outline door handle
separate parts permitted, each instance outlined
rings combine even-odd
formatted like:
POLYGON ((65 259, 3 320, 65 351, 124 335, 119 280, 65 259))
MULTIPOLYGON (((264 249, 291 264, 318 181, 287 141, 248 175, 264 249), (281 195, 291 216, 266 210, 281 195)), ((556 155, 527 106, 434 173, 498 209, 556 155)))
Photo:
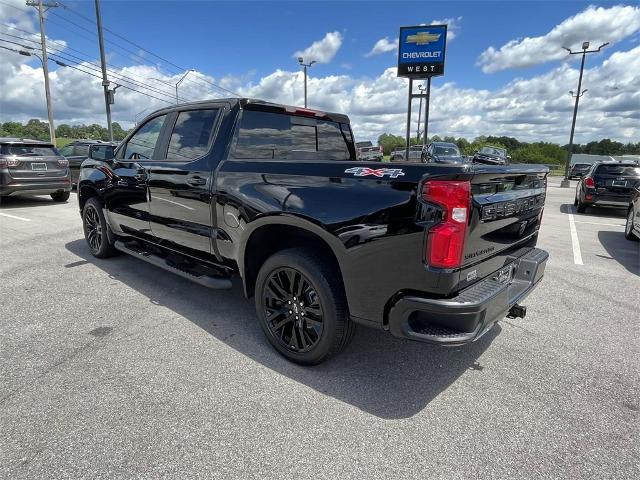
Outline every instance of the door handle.
POLYGON ((191 177, 186 180, 186 183, 193 186, 199 186, 204 185, 206 184, 206 180, 207 179, 196 176, 192 177, 191 177))

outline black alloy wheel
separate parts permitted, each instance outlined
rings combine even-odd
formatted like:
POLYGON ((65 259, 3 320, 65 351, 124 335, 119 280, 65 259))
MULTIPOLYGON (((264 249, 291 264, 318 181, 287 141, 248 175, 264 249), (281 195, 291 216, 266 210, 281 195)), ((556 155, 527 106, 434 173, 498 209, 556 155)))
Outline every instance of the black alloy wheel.
POLYGON ((638 241, 639 239, 633 231, 634 224, 633 219, 635 214, 633 207, 629 209, 625 226, 625 238, 634 241, 638 241))
POLYGON ((106 258, 118 254, 118 250, 116 250, 112 242, 116 240, 114 237, 112 241, 113 234, 109 235, 108 226, 102 210, 102 204, 99 199, 93 197, 88 200, 84 206, 82 215, 85 238, 90 249, 92 255, 98 258, 106 258))
POLYGON ((87 205, 85 212, 85 223, 86 239, 92 251, 96 252, 100 251, 102 244, 102 228, 97 210, 93 205, 87 205))
POLYGON ((288 267, 283 267, 272 271, 267 280, 263 293, 263 299, 264 313, 270 334, 284 347, 298 353, 308 352, 318 344, 324 330, 323 311, 318 294, 311 281, 298 270, 288 267))

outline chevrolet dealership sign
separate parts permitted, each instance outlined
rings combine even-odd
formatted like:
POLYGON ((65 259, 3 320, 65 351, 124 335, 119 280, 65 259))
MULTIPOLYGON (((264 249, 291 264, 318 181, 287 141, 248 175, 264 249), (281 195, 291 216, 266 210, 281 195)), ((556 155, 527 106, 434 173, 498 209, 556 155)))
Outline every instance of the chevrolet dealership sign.
POLYGON ((447 25, 428 25, 430 26, 401 27, 400 32, 398 58, 398 76, 416 78, 424 78, 430 76, 444 75, 444 69, 447 29, 447 25))

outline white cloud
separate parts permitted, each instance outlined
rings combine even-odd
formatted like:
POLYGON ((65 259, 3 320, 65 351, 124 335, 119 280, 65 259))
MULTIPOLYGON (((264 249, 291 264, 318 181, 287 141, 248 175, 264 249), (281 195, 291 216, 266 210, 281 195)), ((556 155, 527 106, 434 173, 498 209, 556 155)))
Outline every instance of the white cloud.
MULTIPOLYGON (((398 49, 398 37, 392 40, 385 36, 377 41, 369 52, 365 54, 365 57, 369 57, 388 52, 396 52, 398 49)), ((448 26, 447 31, 447 41, 450 42, 456 37, 460 29, 460 26, 463 16, 452 18, 446 18, 439 20, 433 20, 429 25, 441 25, 445 24, 448 26)))
POLYGON ((612 44, 640 31, 640 7, 628 6, 614 6, 609 8, 591 6, 574 16, 565 20, 545 35, 512 40, 498 49, 490 47, 481 54, 478 60, 478 64, 486 74, 506 69, 528 67, 546 62, 566 58, 567 52, 561 47, 579 48, 583 41, 590 41, 592 46, 596 47, 605 42, 612 44))
POLYGON ((343 37, 341 33, 337 31, 333 32, 328 32, 322 40, 315 41, 312 45, 301 51, 295 52, 294 57, 304 57, 305 63, 309 61, 315 61, 319 63, 328 63, 332 60, 342 44, 343 37))
POLYGON ((397 51, 398 47, 398 39, 391 40, 387 37, 378 40, 369 52, 364 56, 369 57, 380 54, 388 52, 397 51))

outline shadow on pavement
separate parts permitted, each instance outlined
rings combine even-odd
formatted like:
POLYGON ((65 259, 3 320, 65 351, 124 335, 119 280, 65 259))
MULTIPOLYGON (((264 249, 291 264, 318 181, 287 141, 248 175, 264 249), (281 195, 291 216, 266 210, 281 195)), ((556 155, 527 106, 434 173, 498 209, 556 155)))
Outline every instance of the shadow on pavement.
POLYGON ((604 218, 611 218, 613 219, 622 218, 626 219, 626 215, 627 211, 626 208, 588 207, 585 213, 577 213, 574 204, 560 204, 560 212, 566 214, 572 214, 583 217, 604 218))
POLYGON ((636 242, 626 239, 623 232, 605 231, 598 231, 598 239, 609 255, 633 274, 640 276, 640 242, 636 242))
POLYGON ((76 198, 72 195, 67 202, 55 202, 49 195, 35 196, 15 196, 9 196, 0 198, 0 209, 5 208, 9 208, 13 209, 20 208, 36 207, 39 206, 60 204, 64 203, 75 202, 76 198))
POLYGON ((387 419, 408 418, 418 413, 469 369, 478 372, 483 368, 477 360, 501 331, 498 325, 475 343, 459 348, 437 347, 393 338, 385 332, 359 327, 351 345, 338 356, 316 367, 301 367, 289 362, 275 352, 264 337, 255 317, 253 301, 244 297, 239 282, 235 282, 234 288, 226 291, 212 291, 128 256, 104 260, 94 258, 88 250, 83 238, 66 244, 67 250, 101 269, 107 274, 147 297, 152 303, 166 307, 189 320, 207 332, 236 350, 264 366, 318 391, 352 405, 368 413, 387 419))

